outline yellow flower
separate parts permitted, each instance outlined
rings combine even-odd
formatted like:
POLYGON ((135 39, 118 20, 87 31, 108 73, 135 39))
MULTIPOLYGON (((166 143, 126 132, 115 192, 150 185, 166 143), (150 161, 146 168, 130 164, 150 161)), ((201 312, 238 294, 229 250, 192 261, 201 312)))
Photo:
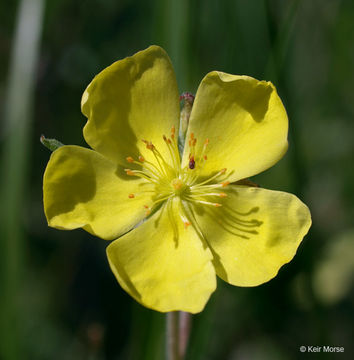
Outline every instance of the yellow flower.
POLYGON ((83 131, 85 139, 93 150, 75 146, 63 146, 53 152, 44 175, 44 206, 48 224, 53 227, 66 230, 81 228, 96 236, 113 241, 107 248, 109 264, 120 285, 135 299, 145 306, 162 312, 182 310, 194 313, 200 312, 216 287, 216 275, 231 284, 239 286, 257 286, 275 277, 280 267, 291 260, 311 224, 310 212, 304 203, 292 194, 241 185, 236 182, 259 173, 275 164, 287 150, 288 121, 285 109, 272 84, 245 76, 237 76, 215 71, 206 75, 199 86, 190 118, 185 147, 181 158, 178 150, 179 108, 179 94, 173 69, 167 54, 160 47, 152 46, 147 49, 113 64, 97 75, 87 88, 82 97, 82 112, 88 119, 83 131))

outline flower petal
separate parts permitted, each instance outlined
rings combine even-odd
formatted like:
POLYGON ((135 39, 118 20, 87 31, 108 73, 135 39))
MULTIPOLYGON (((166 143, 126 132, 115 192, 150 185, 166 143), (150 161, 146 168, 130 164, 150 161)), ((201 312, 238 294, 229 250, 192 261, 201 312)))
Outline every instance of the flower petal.
POLYGON ((88 119, 83 131, 85 139, 90 146, 113 161, 120 163, 124 163, 127 156, 137 157, 141 150, 145 151, 145 145, 140 140, 144 139, 152 142, 164 155, 168 155, 168 150, 162 139, 163 134, 169 135, 173 125, 178 132, 179 122, 179 95, 175 75, 170 60, 164 50, 157 46, 152 46, 147 49, 139 52, 132 56, 116 62, 99 73, 88 86, 83 95, 81 104, 83 113, 88 119))
MULTIPOLYGON (((287 143, 288 121, 285 109, 274 87, 270 82, 260 81, 247 76, 237 76, 215 71, 206 75, 199 86, 191 115, 187 138, 193 133, 198 140, 196 153, 200 153, 204 140, 208 138, 209 142, 207 153, 208 159, 201 170, 201 176, 208 176, 212 173, 226 167, 229 175, 228 181, 236 181, 259 173, 275 164, 285 153, 287 149, 287 143)), ((189 147, 184 148, 183 166, 187 165, 188 161, 189 147)))
POLYGON ((53 152, 47 166, 44 176, 43 188, 44 202, 44 208, 49 226, 61 229, 71 230, 80 227, 91 233, 104 239, 111 240, 126 232, 145 217, 144 204, 149 204, 150 198, 147 193, 142 192, 141 181, 133 179, 125 180, 119 176, 119 167, 94 151, 76 146, 63 146, 53 152), (128 198, 129 194, 138 192, 141 194, 132 199, 128 198))
POLYGON ((260 188, 237 186, 231 186, 223 206, 213 211, 206 210, 203 214, 197 214, 197 220, 213 251, 217 275, 229 283, 239 286, 256 286, 268 281, 277 275, 279 268, 293 258, 300 243, 308 231, 311 223, 310 209, 295 196, 284 192, 266 190, 260 188))
POLYGON ((113 272, 120 284, 129 294, 146 307, 163 312, 180 310, 195 313, 202 311, 211 294, 216 289, 216 280, 215 271, 211 261, 212 257, 210 250, 201 241, 192 227, 184 228, 176 209, 168 209, 168 204, 140 226, 109 245, 107 249, 107 253, 110 265, 113 272), (173 215, 173 224, 171 219, 173 215))

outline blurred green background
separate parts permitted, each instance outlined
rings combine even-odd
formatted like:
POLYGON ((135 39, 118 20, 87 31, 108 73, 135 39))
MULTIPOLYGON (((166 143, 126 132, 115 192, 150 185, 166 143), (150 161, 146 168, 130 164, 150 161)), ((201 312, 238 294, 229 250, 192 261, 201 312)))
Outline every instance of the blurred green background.
POLYGON ((193 326, 187 360, 218 359, 246 360, 315 358, 299 351, 301 345, 344 346, 343 354, 317 354, 316 358, 353 359, 354 184, 354 105, 352 84, 354 80, 354 1, 350 0, 169 0, 79 0, 5 0, 0 3, 0 156, 0 237, 0 360, 87 359, 164 359, 164 315, 145 309, 133 301, 119 286, 109 269, 105 254, 106 243, 81 230, 66 232, 48 228, 42 209, 42 176, 50 154, 38 141, 42 133, 68 144, 86 145, 81 134, 85 119, 80 112, 81 94, 94 75, 113 62, 155 43, 167 49, 176 70, 180 91, 195 92, 200 81, 207 72, 217 70, 269 80, 275 84, 288 112, 290 121, 289 152, 277 165, 254 179, 263 187, 295 193, 311 208, 314 224, 290 265, 284 266, 275 280, 255 288, 236 288, 219 281, 217 290, 202 313, 193 317, 193 326))

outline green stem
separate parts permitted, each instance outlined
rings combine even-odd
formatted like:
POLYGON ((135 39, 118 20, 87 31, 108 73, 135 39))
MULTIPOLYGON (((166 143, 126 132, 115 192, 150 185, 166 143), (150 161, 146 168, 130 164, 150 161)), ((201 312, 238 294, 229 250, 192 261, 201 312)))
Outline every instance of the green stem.
POLYGON ((18 4, 15 32, 10 62, 9 75, 4 106, 4 118, 2 131, 2 152, 0 170, 1 174, 0 199, 1 204, 0 227, 0 286, 1 290, 0 303, 0 358, 5 360, 26 359, 26 354, 22 349, 21 333, 25 317, 23 304, 18 302, 23 299, 23 279, 27 240, 24 238, 23 227, 23 209, 27 206, 26 199, 28 195, 28 168, 31 146, 30 140, 33 116, 34 97, 36 84, 36 72, 38 65, 44 10, 45 0, 20 0, 18 4))

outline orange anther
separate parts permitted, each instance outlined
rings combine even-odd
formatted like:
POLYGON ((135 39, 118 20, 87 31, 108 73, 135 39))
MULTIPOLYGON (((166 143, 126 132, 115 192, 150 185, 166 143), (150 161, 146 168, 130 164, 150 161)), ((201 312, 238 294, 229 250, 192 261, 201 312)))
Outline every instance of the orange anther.
POLYGON ((135 195, 133 194, 129 194, 128 196, 130 199, 135 198, 135 195))
POLYGON ((215 203, 214 206, 217 207, 221 207, 222 205, 223 204, 215 203))
POLYGON ((140 156, 139 155, 139 160, 140 162, 144 162, 145 161, 144 157, 140 156))
POLYGON ((193 140, 194 138, 194 133, 191 133, 190 135, 190 139, 193 140))
POLYGON ((133 163, 134 161, 134 159, 130 156, 125 159, 130 163, 133 163))
POLYGON ((207 155, 205 155, 203 156, 204 160, 207 160, 207 155))
POLYGON ((231 183, 228 181, 223 182, 221 183, 222 187, 225 187, 231 183))
POLYGON ((170 139, 167 139, 167 141, 170 145, 172 143, 170 139))
POLYGON ((164 134, 163 136, 163 139, 166 143, 167 139, 167 138, 164 134))
POLYGON ((198 139, 194 138, 192 144, 194 147, 196 144, 197 140, 198 139))
POLYGON ((187 229, 188 227, 189 225, 190 227, 191 223, 187 221, 185 222, 184 223, 184 228, 187 229))
POLYGON ((146 146, 148 148, 146 149, 153 150, 154 150, 155 146, 153 145, 151 141, 149 142, 148 142, 146 146))
POLYGON ((124 169, 124 170, 128 176, 134 176, 135 175, 133 171, 129 169, 124 169))
POLYGON ((209 143, 209 139, 207 138, 204 143, 206 145, 210 144, 209 143))
POLYGON ((227 197, 227 194, 225 193, 220 193, 219 196, 223 198, 227 197))
POLYGON ((228 170, 225 168, 224 168, 220 170, 220 173, 223 174, 228 170))
POLYGON ((175 126, 173 125, 171 129, 171 134, 175 134, 175 126))

